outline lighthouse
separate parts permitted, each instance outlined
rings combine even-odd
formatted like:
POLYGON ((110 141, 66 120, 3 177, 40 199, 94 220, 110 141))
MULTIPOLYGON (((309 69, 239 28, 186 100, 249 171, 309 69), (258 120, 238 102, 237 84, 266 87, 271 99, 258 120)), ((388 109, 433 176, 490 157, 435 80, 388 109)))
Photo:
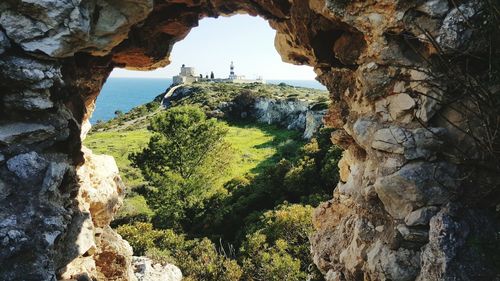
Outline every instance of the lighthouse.
POLYGON ((237 77, 234 70, 234 65, 233 61, 231 61, 230 68, 230 72, 229 79, 233 80, 238 78, 237 77))

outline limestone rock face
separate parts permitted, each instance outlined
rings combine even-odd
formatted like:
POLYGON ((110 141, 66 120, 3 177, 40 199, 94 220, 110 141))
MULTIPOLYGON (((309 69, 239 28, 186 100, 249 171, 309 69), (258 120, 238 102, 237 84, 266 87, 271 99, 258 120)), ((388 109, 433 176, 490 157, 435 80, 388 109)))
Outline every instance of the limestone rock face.
POLYGON ((258 98, 255 103, 251 115, 256 118, 257 122, 271 124, 277 124, 292 130, 298 130, 303 132, 303 137, 307 139, 311 138, 321 125, 322 119, 326 112, 325 110, 312 110, 309 102, 298 100, 273 99, 267 98, 258 98))
POLYGON ((105 157, 93 157, 82 152, 81 139, 88 129, 88 121, 103 83, 114 67, 149 70, 166 65, 173 45, 185 37, 201 18, 242 13, 263 16, 276 31, 275 45, 284 62, 313 65, 318 80, 328 88, 333 102, 325 116, 325 125, 338 129, 331 139, 346 150, 341 161, 341 180, 333 192, 332 199, 319 205, 314 216, 315 233, 311 238, 313 260, 327 280, 494 280, 499 278, 498 257, 499 207, 498 134, 488 126, 497 124, 499 114, 488 115, 497 105, 489 99, 500 90, 490 59, 500 57, 498 26, 491 28, 496 1, 387 0, 373 1, 311 0, 194 1, 110 0, 5 0, 0 3, 0 262, 0 276, 6 280, 50 280, 93 277, 98 280, 135 280, 131 265, 131 248, 107 226, 120 202, 121 187, 115 169, 105 157))
POLYGON ((122 203, 124 192, 124 186, 120 178, 115 161, 111 156, 93 154, 91 150, 83 148, 85 160, 85 164, 78 169, 77 173, 80 179, 80 187, 77 199, 79 203, 78 209, 82 215, 82 223, 70 225, 70 235, 67 239, 75 240, 74 245, 66 245, 66 250, 74 257, 68 257, 69 263, 59 274, 66 279, 89 277, 101 280, 135 280, 131 265, 132 257, 132 247, 108 226, 122 203))
POLYGON ((124 40, 132 25, 144 20, 153 7, 153 0, 139 0, 127 1, 119 4, 114 1, 99 0, 87 1, 52 0, 48 1, 28 1, 15 0, 7 1, 0 6, 0 25, 4 27, 7 35, 13 42, 21 46, 25 51, 34 52, 42 52, 53 57, 68 57, 81 50, 91 50, 95 54, 104 54, 124 40), (50 36, 43 36, 50 33, 50 36))
MULTIPOLYGON (((249 103, 247 104, 240 104, 236 101, 226 102, 221 102, 216 109, 208 113, 213 116, 222 117, 236 113, 238 118, 251 118, 260 123, 271 124, 277 125, 291 130, 295 130, 303 132, 303 138, 308 139, 312 138, 313 134, 322 126, 322 120, 326 113, 326 110, 322 110, 314 109, 314 105, 311 101, 299 99, 291 99, 279 97, 275 98, 265 97, 260 97, 256 98, 252 98, 247 101, 241 103, 249 103)), ((173 100, 177 100, 195 94, 191 87, 184 85, 178 85, 168 89, 171 94, 163 99, 162 104, 167 109, 173 100)))

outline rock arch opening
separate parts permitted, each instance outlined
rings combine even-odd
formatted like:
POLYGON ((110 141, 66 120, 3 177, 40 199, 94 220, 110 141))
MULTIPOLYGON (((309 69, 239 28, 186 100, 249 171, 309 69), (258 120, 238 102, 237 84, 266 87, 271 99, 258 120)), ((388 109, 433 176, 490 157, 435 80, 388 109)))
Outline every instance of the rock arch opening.
POLYGON ((285 62, 310 65, 336 101, 325 120, 339 129, 332 136, 332 140, 347 149, 340 163, 340 181, 331 200, 315 210, 314 221, 316 232, 312 239, 313 258, 327 280, 391 280, 492 279, 498 275, 498 236, 498 180, 497 175, 498 139, 485 124, 498 123, 498 113, 484 102, 498 93, 493 57, 498 57, 498 28, 491 28, 497 18, 489 1, 464 1, 457 4, 446 1, 280 1, 153 1, 147 0, 62 2, 58 1, 30 2, 10 0, 0 4, 0 139, 1 276, 8 280, 24 279, 54 280, 57 272, 78 256, 83 264, 92 267, 91 254, 96 254, 101 261, 93 268, 106 276, 123 275, 128 261, 119 245, 106 242, 117 238, 103 219, 100 233, 87 232, 89 217, 78 206, 90 203, 77 197, 82 188, 75 171, 86 161, 81 150, 81 133, 85 131, 91 108, 106 78, 115 66, 136 69, 152 69, 169 64, 168 55, 174 43, 184 38, 200 18, 239 13, 262 16, 277 30, 276 47, 285 62), (467 72, 470 57, 488 57, 483 61, 474 61, 474 73, 467 72), (481 83, 462 83, 472 76, 481 83), (469 203, 464 195, 477 193, 469 203), (483 116, 474 113, 488 108, 483 116), (92 245, 81 253, 83 244, 92 245), (451 98, 458 93, 462 100, 451 98))
MULTIPOLYGON (((295 233, 286 233, 290 237, 306 236, 312 231, 310 213, 316 204, 299 197, 329 197, 336 177, 333 172, 323 184, 317 184, 311 175, 299 183, 311 182, 303 192, 283 189, 282 176, 270 168, 282 160, 294 165, 300 148, 319 128, 327 106, 328 92, 309 88, 321 86, 305 79, 314 77, 313 69, 293 68, 283 63, 274 48, 274 33, 265 20, 241 15, 204 22, 173 49, 170 58, 172 62, 167 68, 154 72, 119 71, 117 77, 110 76, 95 103, 95 109, 92 115, 94 126, 82 143, 95 154, 107 154, 115 157, 127 191, 121 208, 110 225, 133 246, 135 256, 150 256, 158 260, 165 259, 158 251, 177 253, 179 257, 192 256, 191 262, 173 256, 171 263, 181 268, 187 278, 193 278, 202 273, 193 264, 203 262, 196 248, 187 251, 187 243, 206 250, 214 263, 234 263, 232 272, 220 273, 238 280, 233 274, 242 274, 241 260, 256 262, 258 257, 249 258, 247 253, 256 249, 239 250, 244 243, 249 248, 247 235, 257 238, 256 232, 248 229, 259 227, 260 219, 255 214, 259 212, 273 216, 286 215, 293 211, 297 213, 297 221, 284 219, 286 224, 306 225, 295 233), (219 167, 213 172, 219 176, 211 177, 196 173, 197 180, 175 184, 169 174, 160 175, 132 165, 129 156, 148 147, 150 132, 146 129, 150 121, 164 113, 163 107, 180 110, 175 113, 186 116, 185 104, 200 107, 208 117, 216 117, 218 121, 211 125, 227 128, 224 144, 232 159, 226 159, 226 153, 211 154, 213 165, 223 161, 235 171, 219 167), (108 114, 112 116, 123 96, 124 102, 135 90, 135 94, 150 96, 130 112, 116 112, 113 120, 100 119, 105 115, 98 110, 104 94, 113 95, 108 114), (229 81, 229 63, 232 58, 236 61, 236 81, 229 81), (147 247, 135 234, 138 230, 151 240, 147 247), (172 76, 176 79, 185 79, 184 84, 167 87, 172 76), (161 90, 148 93, 147 84, 164 85, 161 90), (276 174, 277 178, 272 181, 266 180, 264 174, 276 174), (212 253, 206 243, 212 243, 219 253, 212 253), (163 79, 137 79, 138 74, 147 78, 152 76, 163 79), (258 74, 269 79, 258 82, 258 74), (159 206, 176 205, 175 210, 159 206), (167 236, 173 230, 177 238, 167 236), (209 70, 218 74, 210 78, 209 70), (179 192, 176 187, 192 191, 179 192), (198 195, 196 200, 191 199, 194 192, 198 195), (285 83, 291 83, 302 88, 296 88, 285 83), (115 87, 115 93, 105 87, 115 87), (222 210, 233 210, 234 215, 222 210), (227 40, 226 35, 231 34, 231 40, 227 40), (281 78, 286 80, 269 80, 273 78, 281 78), (159 189, 169 189, 162 193, 159 189), (249 194, 252 199, 244 199, 249 194), (201 244, 195 239, 203 239, 201 244), (213 39, 219 42, 206 42, 213 39)), ((301 239, 300 250, 294 237, 288 241, 291 254, 280 253, 301 264, 288 275, 297 277, 307 274, 315 280, 321 276, 308 255, 308 240, 301 239)), ((194 155, 197 151, 184 144, 181 132, 169 131, 168 136, 183 148, 176 152, 194 155)), ((268 235, 270 247, 260 249, 266 253, 276 252, 275 240, 286 237, 279 231, 273 237, 268 235)), ((328 133, 323 133, 322 152, 330 149, 328 133)), ((181 170, 169 166, 170 170, 184 179, 181 170)), ((186 166, 181 156, 175 159, 179 166, 186 166)), ((247 268, 244 275, 256 274, 257 270, 247 268)), ((203 164, 195 169, 211 170, 203 164)), ((168 165, 167 161, 158 161, 156 165, 168 165)), ((202 142, 194 133, 190 138, 202 142)), ((286 172, 292 168, 287 165, 281 169, 286 172)), ((206 147, 221 145, 216 142, 206 147)), ((91 213, 100 212, 96 207, 91 213)), ((202 272, 209 277, 210 271, 202 272)), ((66 272, 76 272, 74 268, 66 272)))

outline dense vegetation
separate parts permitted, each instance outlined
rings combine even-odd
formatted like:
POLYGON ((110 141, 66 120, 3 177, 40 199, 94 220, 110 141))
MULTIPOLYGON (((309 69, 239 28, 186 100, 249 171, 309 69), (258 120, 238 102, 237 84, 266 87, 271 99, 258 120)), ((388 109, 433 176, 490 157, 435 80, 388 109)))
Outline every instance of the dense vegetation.
MULTIPOLYGON (((311 105, 317 109, 325 108, 329 102, 328 93, 327 91, 292 86, 282 83, 278 85, 266 84, 257 84, 211 83, 194 83, 190 85, 183 86, 184 92, 195 93, 191 95, 184 95, 181 93, 175 95, 169 100, 173 106, 184 105, 190 105, 195 104, 200 106, 205 112, 209 112, 218 108, 221 103, 225 103, 248 97, 257 98, 267 97, 269 98, 293 100, 301 100, 308 101, 311 105)), ((243 105, 245 100, 241 100, 236 102, 243 105)))
POLYGON ((176 105, 167 110, 159 110, 157 102, 119 116, 108 124, 102 123, 88 138, 86 144, 100 152, 111 153, 116 157, 126 183, 131 187, 125 205, 114 224, 120 234, 131 243, 135 255, 146 255, 160 262, 171 262, 180 267, 187 280, 322 280, 310 258, 308 237, 313 230, 311 218, 313 207, 329 197, 338 179, 337 163, 342 152, 330 143, 331 129, 323 129, 307 143, 301 140, 298 133, 269 126, 207 118, 203 106, 196 102, 190 102, 188 106, 176 105), (145 120, 149 122, 149 131, 145 130, 145 120), (116 126, 132 122, 135 126, 116 126))

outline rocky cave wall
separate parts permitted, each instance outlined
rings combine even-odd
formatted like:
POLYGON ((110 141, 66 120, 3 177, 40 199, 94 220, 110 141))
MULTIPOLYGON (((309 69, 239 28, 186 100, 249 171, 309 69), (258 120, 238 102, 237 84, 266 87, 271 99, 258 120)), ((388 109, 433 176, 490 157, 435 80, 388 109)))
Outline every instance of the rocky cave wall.
MULTIPOLYGON (((275 46, 285 62, 313 65, 319 80, 329 88, 333 102, 324 123, 339 129, 332 136, 332 141, 346 149, 340 163, 341 179, 333 194, 333 199, 317 208, 314 218, 316 233, 311 237, 313 258, 327 280, 491 280, 496 277, 495 234, 498 230, 495 208, 499 201, 497 170, 466 166, 463 162, 485 163, 492 155, 476 142, 484 136, 481 120, 473 110, 459 110, 475 101, 466 96, 460 105, 448 102, 462 87, 433 64, 461 53, 453 67, 460 70, 466 59, 488 52, 499 55, 494 43, 499 39, 486 32, 485 1, 405 0, 354 1, 336 0, 155 0, 49 0, 45 1, 5 0, 0 3, 0 274, 4 280, 49 280, 91 277, 101 280, 130 280, 130 247, 107 225, 120 202, 121 184, 112 167, 104 174, 91 170, 103 160, 82 152, 81 139, 89 129, 88 120, 102 85, 114 66, 147 70, 167 65, 173 43, 183 39, 201 18, 242 13, 263 16, 277 32, 275 46)), ((477 60, 474 71, 486 71, 485 63, 477 60)), ((496 91, 495 85, 484 85, 496 91)))

